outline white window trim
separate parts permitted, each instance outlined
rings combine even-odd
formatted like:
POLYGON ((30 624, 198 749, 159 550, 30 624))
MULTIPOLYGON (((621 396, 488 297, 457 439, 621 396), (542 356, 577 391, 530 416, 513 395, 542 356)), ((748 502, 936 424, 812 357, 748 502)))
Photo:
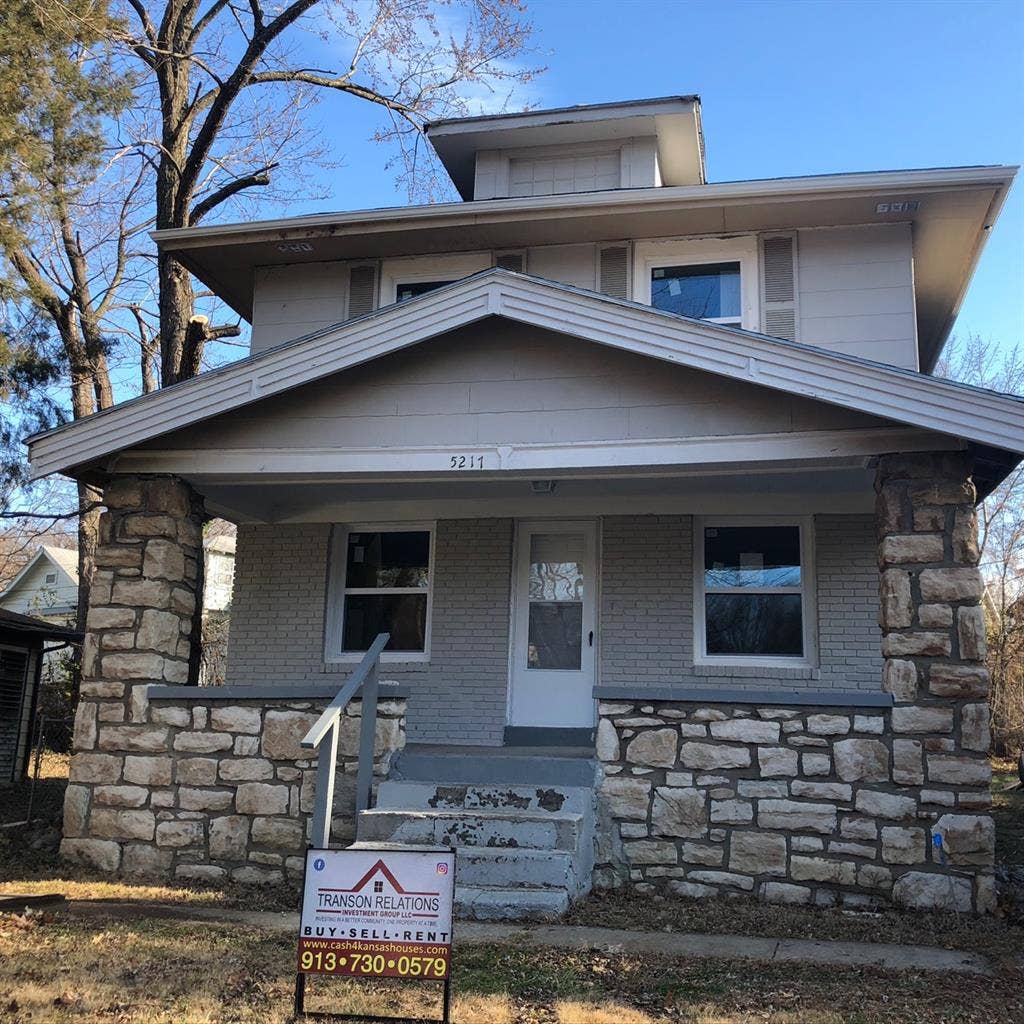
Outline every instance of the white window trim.
MULTIPOLYGON (((731 666, 809 668, 817 668, 817 631, 816 568, 814 560, 814 516, 762 517, 738 516, 695 516, 693 522, 693 592, 694 664, 706 666, 731 666), (706 633, 704 567, 704 529, 717 526, 727 527, 746 526, 797 526, 800 532, 801 572, 801 586, 792 590, 801 594, 803 646, 804 653, 802 657, 747 655, 709 655, 706 650, 706 633)), ((742 588, 745 593, 758 593, 762 588, 742 588)), ((773 592, 778 588, 764 588, 773 592)))
MULTIPOLYGON (((365 652, 346 652, 342 650, 346 588, 348 538, 351 533, 374 532, 429 532, 426 622, 423 652, 382 652, 381 663, 421 663, 430 661, 432 626, 433 588, 435 561, 436 522, 381 522, 367 523, 336 524, 332 532, 328 578, 327 616, 324 659, 326 664, 351 664, 361 662, 365 652)), ((423 588, 357 588, 352 590, 352 594, 399 593, 423 594, 423 588)))
POLYGON ((634 270, 633 293, 634 301, 651 305, 651 272, 656 268, 680 265, 695 265, 706 263, 739 262, 741 275, 741 327, 748 330, 761 331, 759 250, 758 235, 744 235, 731 238, 683 238, 640 241, 634 242, 634 270))
POLYGON ((490 268, 493 264, 490 250, 475 253, 410 257, 382 261, 380 277, 380 306, 388 306, 397 302, 397 290, 399 285, 426 281, 447 280, 455 281, 490 268))

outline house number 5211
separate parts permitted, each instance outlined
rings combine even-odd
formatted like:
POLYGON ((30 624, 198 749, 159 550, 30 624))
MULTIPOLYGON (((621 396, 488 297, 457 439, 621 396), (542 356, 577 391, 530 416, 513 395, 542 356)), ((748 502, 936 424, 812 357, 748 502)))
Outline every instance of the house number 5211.
POLYGON ((485 465, 483 455, 452 455, 450 458, 449 468, 453 470, 466 470, 483 469, 485 465))

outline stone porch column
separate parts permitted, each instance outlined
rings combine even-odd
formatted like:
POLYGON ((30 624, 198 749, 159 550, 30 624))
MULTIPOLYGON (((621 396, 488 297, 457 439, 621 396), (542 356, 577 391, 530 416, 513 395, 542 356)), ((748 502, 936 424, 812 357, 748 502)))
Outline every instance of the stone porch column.
POLYGON ((146 802, 138 786, 169 784, 170 760, 166 757, 167 729, 147 724, 145 689, 151 683, 187 684, 196 628, 196 608, 201 589, 199 561, 204 513, 201 500, 186 482, 170 476, 130 476, 114 478, 106 487, 82 663, 81 699, 76 715, 69 785, 65 801, 63 855, 108 870, 133 867, 122 863, 120 840, 153 840, 154 811, 140 809, 146 802))
POLYGON ((987 812, 990 805, 988 674, 985 664, 985 632, 975 506, 976 496, 968 455, 958 452, 883 456, 876 474, 876 517, 880 579, 880 620, 884 661, 883 686, 892 696, 892 783, 917 799, 919 819, 931 821, 931 841, 924 861, 895 879, 894 901, 910 907, 946 907, 990 913, 994 905, 994 823, 987 812))

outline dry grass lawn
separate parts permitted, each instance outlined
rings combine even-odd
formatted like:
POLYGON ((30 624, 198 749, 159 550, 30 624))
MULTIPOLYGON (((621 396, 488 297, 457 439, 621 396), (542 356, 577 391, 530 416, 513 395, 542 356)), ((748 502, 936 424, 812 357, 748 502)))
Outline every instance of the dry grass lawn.
MULTIPOLYGON (((983 1024, 1024 1021, 1024 968, 1005 964, 990 978, 784 964, 755 964, 710 960, 684 960, 616 953, 535 950, 525 945, 457 946, 454 962, 454 1019, 462 1024, 638 1024, 669 1021, 690 1024, 872 1024, 983 1024)), ((105 1022, 128 1024, 275 1024, 290 1020, 293 986, 294 941, 290 936, 257 929, 159 920, 81 919, 38 913, 0 917, 0 1020, 14 1024, 105 1022)), ((441 1005, 437 985, 315 978, 308 984, 307 1008, 404 1017, 437 1014, 441 1005)))

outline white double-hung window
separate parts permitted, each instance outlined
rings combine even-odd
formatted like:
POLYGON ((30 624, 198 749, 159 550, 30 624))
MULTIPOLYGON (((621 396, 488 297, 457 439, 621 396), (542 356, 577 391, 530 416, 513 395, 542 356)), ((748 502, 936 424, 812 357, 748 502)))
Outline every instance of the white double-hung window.
POLYGON ((426 660, 429 656, 433 553, 433 528, 429 525, 404 524, 339 527, 335 530, 332 555, 326 655, 328 661, 358 660, 382 631, 392 635, 384 653, 385 660, 426 660))
POLYGON ((695 524, 695 661, 706 664, 813 665, 815 647, 812 526, 810 519, 752 519, 750 518, 698 519, 695 524))
POLYGON ((635 243, 633 296, 663 311, 724 325, 759 330, 759 292, 757 240, 753 235, 727 239, 667 239, 635 243))

